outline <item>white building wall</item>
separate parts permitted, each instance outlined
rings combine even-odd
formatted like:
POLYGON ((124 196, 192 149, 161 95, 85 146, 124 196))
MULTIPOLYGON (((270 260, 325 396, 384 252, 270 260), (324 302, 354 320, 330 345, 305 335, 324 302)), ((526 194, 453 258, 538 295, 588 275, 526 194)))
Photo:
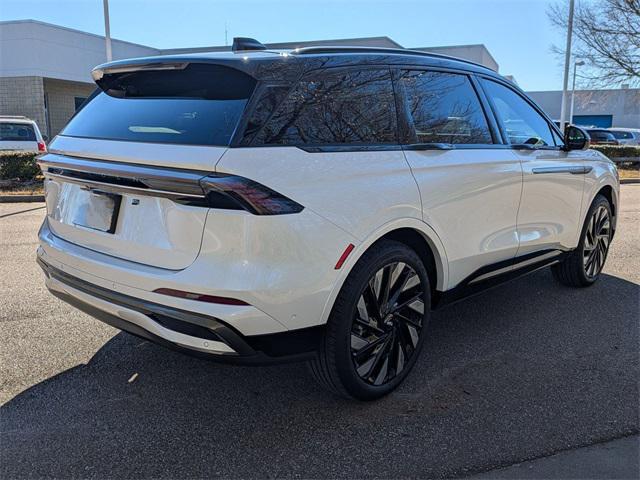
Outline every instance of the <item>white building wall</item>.
POLYGON ((44 102, 44 87, 42 78, 33 76, 24 76, 22 77, 0 78, 0 115, 12 115, 25 116, 35 121, 43 134, 46 134, 47 130, 44 102))
POLYGON ((480 64, 498 73, 500 67, 488 50, 483 44, 477 44, 475 45, 445 46, 435 47, 425 47, 413 48, 411 49, 455 57, 474 62, 480 64))
MULTIPOLYGON (((574 115, 612 115, 612 127, 640 128, 640 89, 630 89, 584 90, 577 90, 575 94, 574 115)), ((562 92, 557 91, 526 92, 552 119, 556 120, 560 119, 560 111, 562 92)))
MULTIPOLYGON (((0 77, 34 76, 93 83, 90 74, 93 67, 106 61, 105 37, 32 20, 19 21, 0 22, 0 77)), ((159 50, 149 47, 113 39, 112 44, 114 59, 157 55, 159 50)))

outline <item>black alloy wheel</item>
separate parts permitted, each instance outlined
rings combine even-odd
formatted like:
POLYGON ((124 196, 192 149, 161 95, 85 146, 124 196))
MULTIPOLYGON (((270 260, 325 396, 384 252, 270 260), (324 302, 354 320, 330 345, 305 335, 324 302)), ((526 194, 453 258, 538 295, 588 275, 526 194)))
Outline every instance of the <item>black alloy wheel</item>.
POLYGON ((573 287, 586 287, 592 285, 599 277, 605 264, 613 234, 613 219, 611 205, 608 199, 601 195, 597 195, 594 200, 586 216, 582 231, 579 245, 560 263, 552 266, 552 272, 555 278, 562 284, 573 287))
POLYGON ((405 244, 390 240, 381 240, 365 252, 351 270, 336 299, 326 327, 324 338, 317 355, 310 365, 311 373, 324 387, 342 396, 365 400, 377 399, 389 393, 403 381, 416 362, 425 340, 431 305, 431 290, 427 271, 421 259, 415 251, 405 244))
POLYGON ((597 277, 602 270, 606 259, 611 238, 611 221, 609 211, 604 205, 599 205, 590 218, 585 234, 585 238, 583 244, 583 263, 585 275, 590 279, 597 277))
POLYGON ((351 335, 351 351, 353 364, 361 379, 371 385, 381 385, 395 378, 404 368, 415 352, 421 332, 425 306, 423 301, 424 289, 419 277, 412 267, 403 262, 393 262, 379 269, 368 282, 360 296, 352 322, 351 335))

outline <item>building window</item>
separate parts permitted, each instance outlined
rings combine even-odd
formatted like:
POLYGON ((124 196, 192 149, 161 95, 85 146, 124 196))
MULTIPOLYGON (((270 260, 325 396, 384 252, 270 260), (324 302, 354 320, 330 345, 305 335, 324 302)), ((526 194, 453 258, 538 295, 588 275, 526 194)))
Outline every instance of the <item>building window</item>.
POLYGON ((85 101, 86 101, 87 97, 76 97, 78 96, 74 97, 75 111, 79 110, 79 109, 85 101))

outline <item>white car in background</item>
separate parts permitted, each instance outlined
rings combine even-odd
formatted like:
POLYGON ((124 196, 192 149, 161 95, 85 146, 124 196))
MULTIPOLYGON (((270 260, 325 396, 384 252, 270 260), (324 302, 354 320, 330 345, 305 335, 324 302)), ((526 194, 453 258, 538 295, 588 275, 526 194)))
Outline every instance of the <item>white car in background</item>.
MULTIPOLYGON (((367 401, 389 393, 408 375, 428 336, 431 310, 550 264, 559 283, 584 288, 599 279, 615 229, 619 187, 615 165, 600 153, 590 149, 586 132, 571 126, 564 135, 519 88, 483 66, 430 53, 356 47, 310 47, 288 52, 268 51, 256 41, 235 41, 231 52, 117 61, 97 67, 91 72, 99 88, 50 145, 50 152, 38 158, 45 177, 47 215, 39 235, 38 261, 46 274, 46 285, 54 295, 109 324, 152 341, 198 355, 236 363, 265 363, 309 359, 312 373, 327 389, 367 401)), ((523 297, 523 305, 539 300, 523 297)))
POLYGON ((36 152, 42 153, 46 151, 46 147, 45 140, 41 134, 37 125, 34 121, 23 116, 0 116, 0 150, 36 152))
POLYGON ((613 135, 620 145, 640 145, 640 129, 628 128, 619 128, 613 127, 608 129, 613 135))

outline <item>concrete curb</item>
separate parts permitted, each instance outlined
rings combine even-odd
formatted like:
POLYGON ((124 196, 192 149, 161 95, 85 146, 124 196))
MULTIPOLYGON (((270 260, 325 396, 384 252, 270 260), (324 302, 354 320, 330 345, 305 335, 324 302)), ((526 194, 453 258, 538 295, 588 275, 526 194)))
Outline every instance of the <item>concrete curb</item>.
POLYGON ((640 183, 640 179, 620 179, 620 184, 636 184, 640 183))
POLYGON ((45 202, 44 195, 0 195, 0 203, 19 203, 40 202, 45 202))

